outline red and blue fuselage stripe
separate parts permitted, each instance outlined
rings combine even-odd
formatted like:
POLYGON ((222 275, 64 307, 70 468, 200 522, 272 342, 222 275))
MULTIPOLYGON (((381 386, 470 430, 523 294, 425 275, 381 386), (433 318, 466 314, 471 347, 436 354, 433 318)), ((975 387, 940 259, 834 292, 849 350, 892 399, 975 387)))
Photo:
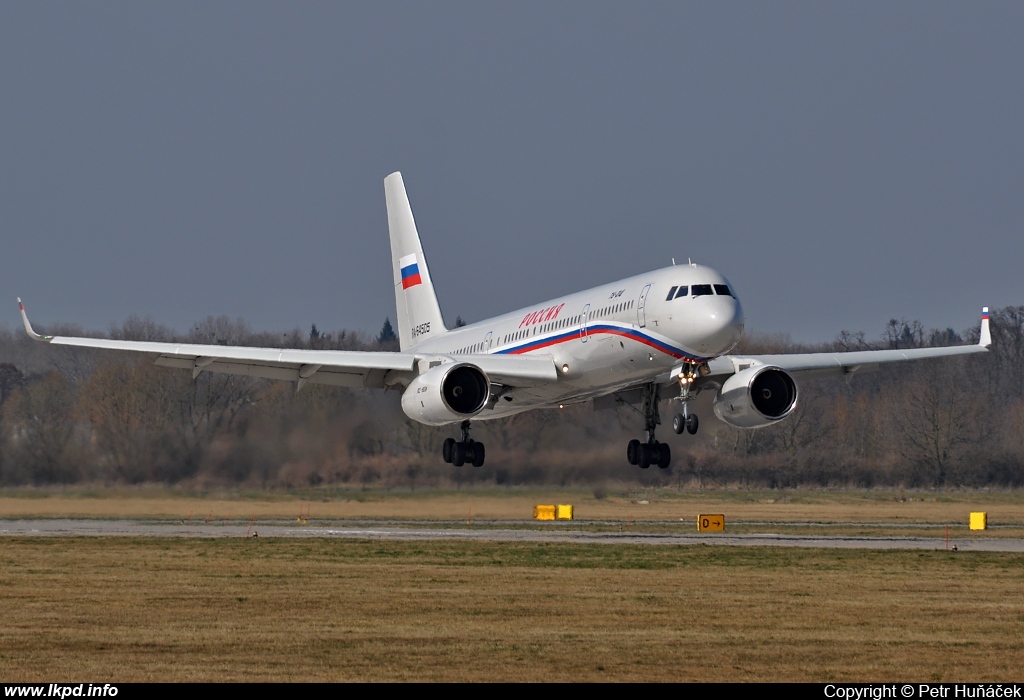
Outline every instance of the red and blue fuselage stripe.
MULTIPOLYGON (((588 337, 593 335, 604 334, 617 335, 641 343, 677 359, 682 359, 693 362, 705 362, 714 358, 697 356, 643 333, 636 329, 602 324, 596 324, 586 328, 585 332, 588 337)), ((495 354, 521 354, 535 351, 565 342, 579 339, 581 334, 579 328, 561 334, 530 340, 519 345, 498 350, 495 354)))

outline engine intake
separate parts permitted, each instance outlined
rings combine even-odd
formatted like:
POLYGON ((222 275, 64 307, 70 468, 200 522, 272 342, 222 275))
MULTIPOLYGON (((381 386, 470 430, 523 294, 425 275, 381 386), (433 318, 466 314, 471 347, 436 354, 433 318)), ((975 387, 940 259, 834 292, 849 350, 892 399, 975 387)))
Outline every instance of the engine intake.
POLYGON ((433 368, 415 378, 404 392, 402 398, 402 408, 406 415, 419 422, 431 425, 443 425, 464 420, 473 416, 483 410, 490 396, 490 381, 486 374, 476 366, 469 364, 446 363, 433 368))
POLYGON ((788 416, 796 407, 798 395, 796 383, 791 375, 780 367, 766 366, 750 367, 733 375, 724 383, 714 400, 714 412, 723 421, 740 428, 757 428, 769 425, 788 416))

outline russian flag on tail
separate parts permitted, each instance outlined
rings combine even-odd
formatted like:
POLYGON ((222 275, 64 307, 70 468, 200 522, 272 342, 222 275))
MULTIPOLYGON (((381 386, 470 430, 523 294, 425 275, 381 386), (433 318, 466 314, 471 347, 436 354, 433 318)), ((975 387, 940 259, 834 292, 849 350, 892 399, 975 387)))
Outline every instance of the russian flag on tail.
POLYGON ((400 266, 403 290, 409 288, 422 283, 415 253, 401 258, 400 259, 400 266))

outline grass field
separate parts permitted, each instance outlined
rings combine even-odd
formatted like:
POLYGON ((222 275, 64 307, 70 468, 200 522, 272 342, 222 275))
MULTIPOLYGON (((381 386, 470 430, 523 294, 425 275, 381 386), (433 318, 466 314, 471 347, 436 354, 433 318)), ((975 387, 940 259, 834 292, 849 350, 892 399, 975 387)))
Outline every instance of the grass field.
POLYGON ((809 681, 1019 681, 1024 650, 1024 555, 932 552, 496 543, 241 539, 7 538, 0 540, 0 677, 7 681, 290 681, 309 680, 558 681, 581 680, 664 681, 778 680, 809 681))
MULTIPOLYGON (((734 680, 849 681, 1019 681, 1024 645, 1024 555, 974 552, 845 550, 531 543, 364 541, 313 539, 40 538, 2 537, 0 543, 0 675, 6 681, 62 681, 536 680, 709 681, 734 680)), ((187 494, 161 489, 15 490, 0 492, 0 518, 68 517, 203 520, 292 520, 308 512, 312 524, 334 520, 432 521, 451 527, 491 527, 499 521, 518 521, 527 528, 535 503, 573 503, 579 528, 693 529, 696 513, 723 512, 730 532, 939 536, 949 523, 955 538, 1023 536, 1024 494, 1012 492, 622 491, 598 499, 589 491, 487 489, 458 492, 244 493, 187 494), (966 530, 971 510, 985 510, 996 529, 977 534, 966 530)))

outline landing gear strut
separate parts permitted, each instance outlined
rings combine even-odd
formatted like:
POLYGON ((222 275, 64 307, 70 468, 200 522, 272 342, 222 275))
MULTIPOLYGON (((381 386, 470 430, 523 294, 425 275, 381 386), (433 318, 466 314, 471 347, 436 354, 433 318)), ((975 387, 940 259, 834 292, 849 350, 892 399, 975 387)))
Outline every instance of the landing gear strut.
POLYGON ((644 416, 645 424, 646 441, 642 442, 635 439, 629 442, 627 448, 627 458, 630 464, 646 469, 654 464, 663 469, 668 467, 671 461, 671 451, 667 444, 658 442, 655 437, 656 426, 661 423, 658 405, 659 397, 659 387, 652 383, 644 386, 643 391, 642 411, 644 416))
POLYGON ((445 462, 451 464, 456 467, 460 467, 469 462, 475 467, 483 466, 485 458, 485 449, 483 443, 474 441, 469 437, 470 421, 466 420, 461 423, 461 441, 457 441, 452 438, 447 438, 444 442, 442 448, 442 456, 445 462))
POLYGON ((680 388, 680 396, 675 399, 682 403, 682 413, 674 415, 673 422, 673 429, 676 434, 681 434, 685 431, 692 435, 697 433, 699 425, 697 414, 690 414, 688 410, 688 403, 693 397, 690 390, 692 385, 698 374, 705 375, 711 371, 706 362, 699 365, 685 364, 679 373, 678 377, 680 388))

